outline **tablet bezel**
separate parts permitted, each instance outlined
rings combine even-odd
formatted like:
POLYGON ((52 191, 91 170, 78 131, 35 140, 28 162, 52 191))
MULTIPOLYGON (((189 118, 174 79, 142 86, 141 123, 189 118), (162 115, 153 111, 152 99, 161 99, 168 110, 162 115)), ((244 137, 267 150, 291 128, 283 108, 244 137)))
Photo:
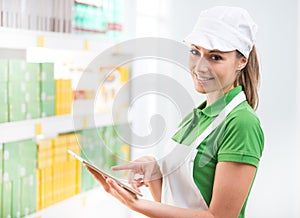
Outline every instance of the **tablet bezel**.
POLYGON ((84 159, 83 158, 72 151, 68 149, 68 153, 81 162, 86 165, 87 165, 99 173, 104 176, 112 179, 120 186, 128 191, 141 197, 144 196, 141 193, 124 183, 120 181, 120 180, 109 174, 103 170, 100 169, 91 163, 84 159))

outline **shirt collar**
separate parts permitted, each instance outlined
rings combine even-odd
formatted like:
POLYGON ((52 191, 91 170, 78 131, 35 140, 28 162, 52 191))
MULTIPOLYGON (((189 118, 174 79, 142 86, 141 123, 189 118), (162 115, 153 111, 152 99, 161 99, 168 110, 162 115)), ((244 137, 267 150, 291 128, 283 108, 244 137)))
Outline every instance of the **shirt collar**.
POLYGON ((207 107, 206 108, 206 104, 207 102, 205 101, 198 106, 195 110, 196 110, 198 115, 202 113, 210 117, 214 117, 218 115, 232 99, 242 91, 242 87, 240 85, 232 89, 227 93, 218 98, 214 103, 207 107))

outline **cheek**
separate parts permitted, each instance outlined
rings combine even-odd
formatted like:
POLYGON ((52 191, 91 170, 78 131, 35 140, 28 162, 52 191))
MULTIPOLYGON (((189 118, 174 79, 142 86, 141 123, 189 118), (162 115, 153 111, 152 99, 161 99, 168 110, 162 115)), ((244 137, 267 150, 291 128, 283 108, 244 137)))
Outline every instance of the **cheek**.
POLYGON ((226 84, 234 82, 236 78, 236 72, 234 70, 230 69, 231 70, 225 71, 224 70, 217 74, 216 73, 216 78, 218 79, 221 84, 226 84))
POLYGON ((189 60, 188 64, 189 62, 189 69, 192 70, 194 69, 196 64, 195 65, 195 61, 194 58, 190 57, 189 60))

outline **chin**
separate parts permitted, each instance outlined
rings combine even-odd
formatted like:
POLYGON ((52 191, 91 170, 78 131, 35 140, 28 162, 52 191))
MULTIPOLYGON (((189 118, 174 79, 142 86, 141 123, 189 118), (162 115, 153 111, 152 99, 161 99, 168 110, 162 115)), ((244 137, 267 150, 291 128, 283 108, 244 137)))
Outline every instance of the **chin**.
POLYGON ((195 85, 195 89, 198 93, 205 94, 208 92, 201 86, 195 85))

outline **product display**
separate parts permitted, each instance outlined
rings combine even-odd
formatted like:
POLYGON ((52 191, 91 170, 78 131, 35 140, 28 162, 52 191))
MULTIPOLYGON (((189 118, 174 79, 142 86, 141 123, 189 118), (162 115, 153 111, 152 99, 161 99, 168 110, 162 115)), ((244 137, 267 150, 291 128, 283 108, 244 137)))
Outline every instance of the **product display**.
POLYGON ((55 116, 55 101, 56 93, 54 75, 54 64, 52 63, 41 63, 40 66, 40 103, 41 117, 55 116))
POLYGON ((2 206, 3 210, 3 217, 18 217, 28 215, 36 210, 36 150, 36 145, 34 141, 30 140, 8 143, 4 143, 3 154, 3 194, 2 199, 5 199, 2 206))
MULTIPOLYGON (((0 63, 0 126, 5 133, 0 140, 0 218, 10 218, 31 216, 42 217, 45 210, 51 206, 60 205, 62 201, 77 195, 81 197, 86 192, 100 186, 97 182, 83 166, 67 154, 68 149, 83 156, 97 165, 106 169, 130 159, 130 148, 120 140, 116 131, 120 127, 109 121, 107 112, 111 110, 112 104, 121 86, 129 80, 129 70, 127 66, 117 67, 113 75, 108 77, 102 90, 89 90, 90 87, 81 87, 78 91, 76 85, 82 73, 87 73, 99 79, 103 69, 113 68, 99 65, 92 69, 87 66, 98 53, 122 36, 122 6, 119 0, 105 0, 95 1, 51 0, 1 0, 0 5, 0 26, 4 40, 0 47, 1 52, 0 63), (73 104, 77 102, 85 107, 87 101, 95 101, 95 117, 98 119, 96 125, 91 125, 90 115, 83 110, 78 119, 83 123, 75 132, 72 120, 73 104), (86 38, 87 34, 97 35, 101 37, 86 38), (98 91, 100 95, 96 97, 98 91)), ((130 90, 126 90, 126 98, 121 99, 122 107, 127 107, 130 90)), ((126 174, 122 172, 114 172, 118 178, 126 178, 126 174)))
POLYGON ((0 3, 0 7, 1 19, 0 26, 5 27, 33 30, 67 33, 96 34, 110 38, 117 38, 121 36, 122 30, 122 10, 121 1, 111 0, 102 0, 98 1, 80 0, 72 1, 74 0, 48 0, 44 1, 38 0, 23 0, 22 3, 18 0, 2 0, 0 3))
POLYGON ((56 110, 56 115, 69 114, 72 112, 73 96, 72 86, 72 82, 71 80, 67 80, 59 79, 60 80, 55 80, 56 92, 56 97, 55 102, 56 100, 55 107, 56 105, 55 112, 56 110))
MULTIPOLYGON (((68 154, 66 150, 71 150, 77 154, 83 156, 97 166, 109 170, 111 166, 120 163, 119 159, 124 158, 129 162, 129 147, 121 142, 113 131, 114 126, 109 126, 92 129, 86 129, 76 133, 63 134, 53 139, 41 140, 37 142, 29 140, 0 144, 0 167, 1 177, 0 195, 2 204, 3 212, 1 212, 2 217, 21 217, 50 206, 82 192, 84 192, 99 186, 96 181, 81 164, 68 154), (104 143, 104 141, 112 143, 113 147, 107 147, 104 143)), ((121 178, 125 178, 126 174, 113 174, 121 178)))
POLYGON ((111 0, 92 1, 88 0, 76 0, 73 6, 73 32, 83 34, 97 34, 107 38, 120 38, 122 31, 122 12, 121 7, 122 9, 121 1, 111 0))

